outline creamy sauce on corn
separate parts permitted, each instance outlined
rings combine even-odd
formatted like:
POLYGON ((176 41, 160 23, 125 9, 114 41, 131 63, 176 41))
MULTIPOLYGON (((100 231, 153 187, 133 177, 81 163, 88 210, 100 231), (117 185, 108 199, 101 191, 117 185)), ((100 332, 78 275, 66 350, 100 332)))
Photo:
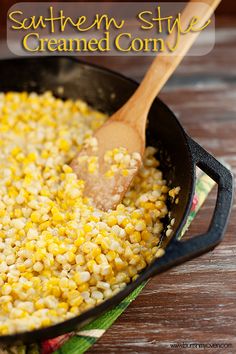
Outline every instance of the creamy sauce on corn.
MULTIPOLYGON (((163 250, 157 247, 163 226, 161 219, 167 215, 166 199, 169 190, 158 167, 159 163, 154 156, 156 150, 150 146, 146 148, 143 165, 122 202, 116 209, 105 212, 94 207, 89 199, 83 195, 84 182, 76 177, 69 165, 84 144, 91 142, 93 132, 105 122, 107 116, 90 108, 82 101, 63 100, 55 98, 50 92, 41 95, 9 92, 0 94, 0 335, 36 329, 54 324, 77 315, 109 298, 118 292, 155 258, 163 254, 163 250)), ((114 159, 114 164, 120 164, 126 174, 126 163, 119 151, 108 153, 106 159, 114 159)), ((96 160, 88 162, 91 173, 96 166, 96 160)), ((108 179, 113 171, 107 173, 108 179)))

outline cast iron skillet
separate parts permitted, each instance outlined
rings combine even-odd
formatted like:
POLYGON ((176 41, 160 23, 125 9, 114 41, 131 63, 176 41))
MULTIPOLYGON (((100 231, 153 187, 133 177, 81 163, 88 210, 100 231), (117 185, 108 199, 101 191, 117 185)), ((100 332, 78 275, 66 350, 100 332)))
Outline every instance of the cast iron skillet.
MULTIPOLYGON (((164 103, 156 99, 150 112, 147 133, 147 143, 159 147, 159 157, 165 177, 168 181, 169 185, 181 187, 178 205, 170 203, 171 217, 176 219, 172 236, 166 246, 166 252, 163 257, 155 261, 140 274, 136 281, 131 283, 115 296, 96 307, 74 318, 44 329, 12 335, 0 337, 0 341, 11 343, 18 341, 33 342, 57 336, 63 333, 77 329, 103 313, 105 311, 118 303, 140 284, 145 280, 174 266, 195 257, 215 247, 221 240, 225 231, 231 207, 233 191, 233 182, 231 173, 220 163, 186 134, 175 116, 164 103), (178 241, 179 235, 189 213, 194 193, 196 165, 208 174, 218 185, 218 194, 214 214, 208 230, 203 234, 186 241, 178 241)), ((16 59, 0 61, 0 91, 35 91, 40 93, 50 89, 57 96, 75 99, 79 97, 87 102, 95 108, 110 114, 117 110, 128 98, 138 85, 136 83, 116 73, 80 62, 72 58, 55 57, 16 59), (63 87, 64 94, 61 89, 57 87, 63 87)))

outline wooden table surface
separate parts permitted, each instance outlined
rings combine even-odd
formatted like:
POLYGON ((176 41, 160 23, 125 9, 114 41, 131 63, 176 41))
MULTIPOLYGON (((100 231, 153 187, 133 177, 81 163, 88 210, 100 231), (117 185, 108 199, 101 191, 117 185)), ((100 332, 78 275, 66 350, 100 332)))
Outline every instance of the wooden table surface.
MULTIPOLYGON (((88 353, 148 353, 152 352, 164 354, 173 353, 236 353, 236 216, 234 204, 230 221, 224 240, 216 249, 200 257, 173 269, 151 280, 146 287, 138 297, 115 323, 92 348, 88 353), (174 343, 224 343, 232 345, 226 349, 186 349, 182 348, 174 349, 169 346, 174 343)), ((218 27, 216 36, 217 44, 211 53, 202 57, 187 57, 183 62, 160 96, 173 110, 188 133, 206 149, 218 158, 224 158, 232 167, 232 171, 236 174, 236 18, 222 18, 217 20, 218 27)), ((114 70, 140 81, 152 59, 148 57, 104 57, 86 59, 114 70)), ((215 191, 213 191, 188 231, 188 236, 196 235, 206 230, 211 217, 215 202, 215 191)), ((10 54, 2 52, 5 57, 10 54)))
MULTIPOLYGON (((216 249, 196 259, 186 263, 152 279, 136 300, 129 307, 125 312, 94 346, 88 353, 144 353, 155 352, 163 354, 174 353, 207 352, 212 353, 236 353, 236 216, 234 204, 230 221, 224 240, 216 249), (226 343, 232 346, 225 349, 171 349, 170 343, 226 343)), ((188 133, 206 149, 214 155, 231 164, 233 172, 236 173, 236 25, 236 19, 222 18, 217 21, 218 27, 216 36, 217 44, 211 53, 203 57, 187 57, 170 82, 162 92, 161 97, 175 112, 188 133)), ((151 60, 151 57, 129 58, 107 58, 89 59, 92 61, 120 72, 130 77, 140 80, 151 60)), ((215 202, 215 193, 212 193, 191 226, 188 235, 195 235, 207 229, 215 202)))

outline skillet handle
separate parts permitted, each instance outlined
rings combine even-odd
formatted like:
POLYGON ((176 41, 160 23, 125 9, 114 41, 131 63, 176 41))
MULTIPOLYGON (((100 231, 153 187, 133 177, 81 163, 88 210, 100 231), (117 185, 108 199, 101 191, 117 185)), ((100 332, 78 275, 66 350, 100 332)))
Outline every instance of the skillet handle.
POLYGON ((168 246, 164 255, 156 261, 156 266, 154 272, 156 274, 163 272, 163 271, 192 258, 194 258, 212 249, 222 240, 227 224, 232 204, 233 194, 233 174, 197 143, 188 136, 188 140, 195 166, 198 166, 218 184, 218 190, 216 204, 213 216, 209 227, 206 233, 185 241, 179 241, 175 238, 168 246))

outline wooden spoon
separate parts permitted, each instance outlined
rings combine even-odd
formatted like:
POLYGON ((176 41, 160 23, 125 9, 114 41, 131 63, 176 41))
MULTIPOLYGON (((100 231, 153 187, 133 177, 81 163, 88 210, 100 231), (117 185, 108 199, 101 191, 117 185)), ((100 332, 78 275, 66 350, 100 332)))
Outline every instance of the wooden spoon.
MULTIPOLYGON (((97 148, 94 146, 85 146, 72 162, 71 166, 79 178, 85 181, 85 195, 91 198, 94 205, 103 210, 113 209, 120 202, 141 165, 141 159, 130 167, 128 177, 117 171, 114 176, 109 178, 104 175, 109 168, 109 163, 104 161, 104 155, 107 151, 122 147, 126 148, 130 154, 136 152, 143 156, 145 145, 145 131, 148 113, 153 101, 162 88, 181 61, 198 36, 200 32, 190 32, 180 36, 180 40, 177 49, 173 52, 166 52, 165 56, 161 55, 157 56, 151 65, 140 85, 128 101, 99 129, 95 132, 94 136, 97 142, 97 148), (89 173, 86 164, 88 157, 92 158, 97 156, 98 167, 98 171, 93 173, 89 173)), ((202 2, 192 0, 186 6, 181 15, 181 22, 183 30, 187 28, 194 15, 199 17, 199 22, 196 28, 201 28, 209 19, 220 2, 220 0, 201 0, 202 2)), ((174 32, 167 37, 168 44, 174 43, 175 39, 175 34, 174 32)))

